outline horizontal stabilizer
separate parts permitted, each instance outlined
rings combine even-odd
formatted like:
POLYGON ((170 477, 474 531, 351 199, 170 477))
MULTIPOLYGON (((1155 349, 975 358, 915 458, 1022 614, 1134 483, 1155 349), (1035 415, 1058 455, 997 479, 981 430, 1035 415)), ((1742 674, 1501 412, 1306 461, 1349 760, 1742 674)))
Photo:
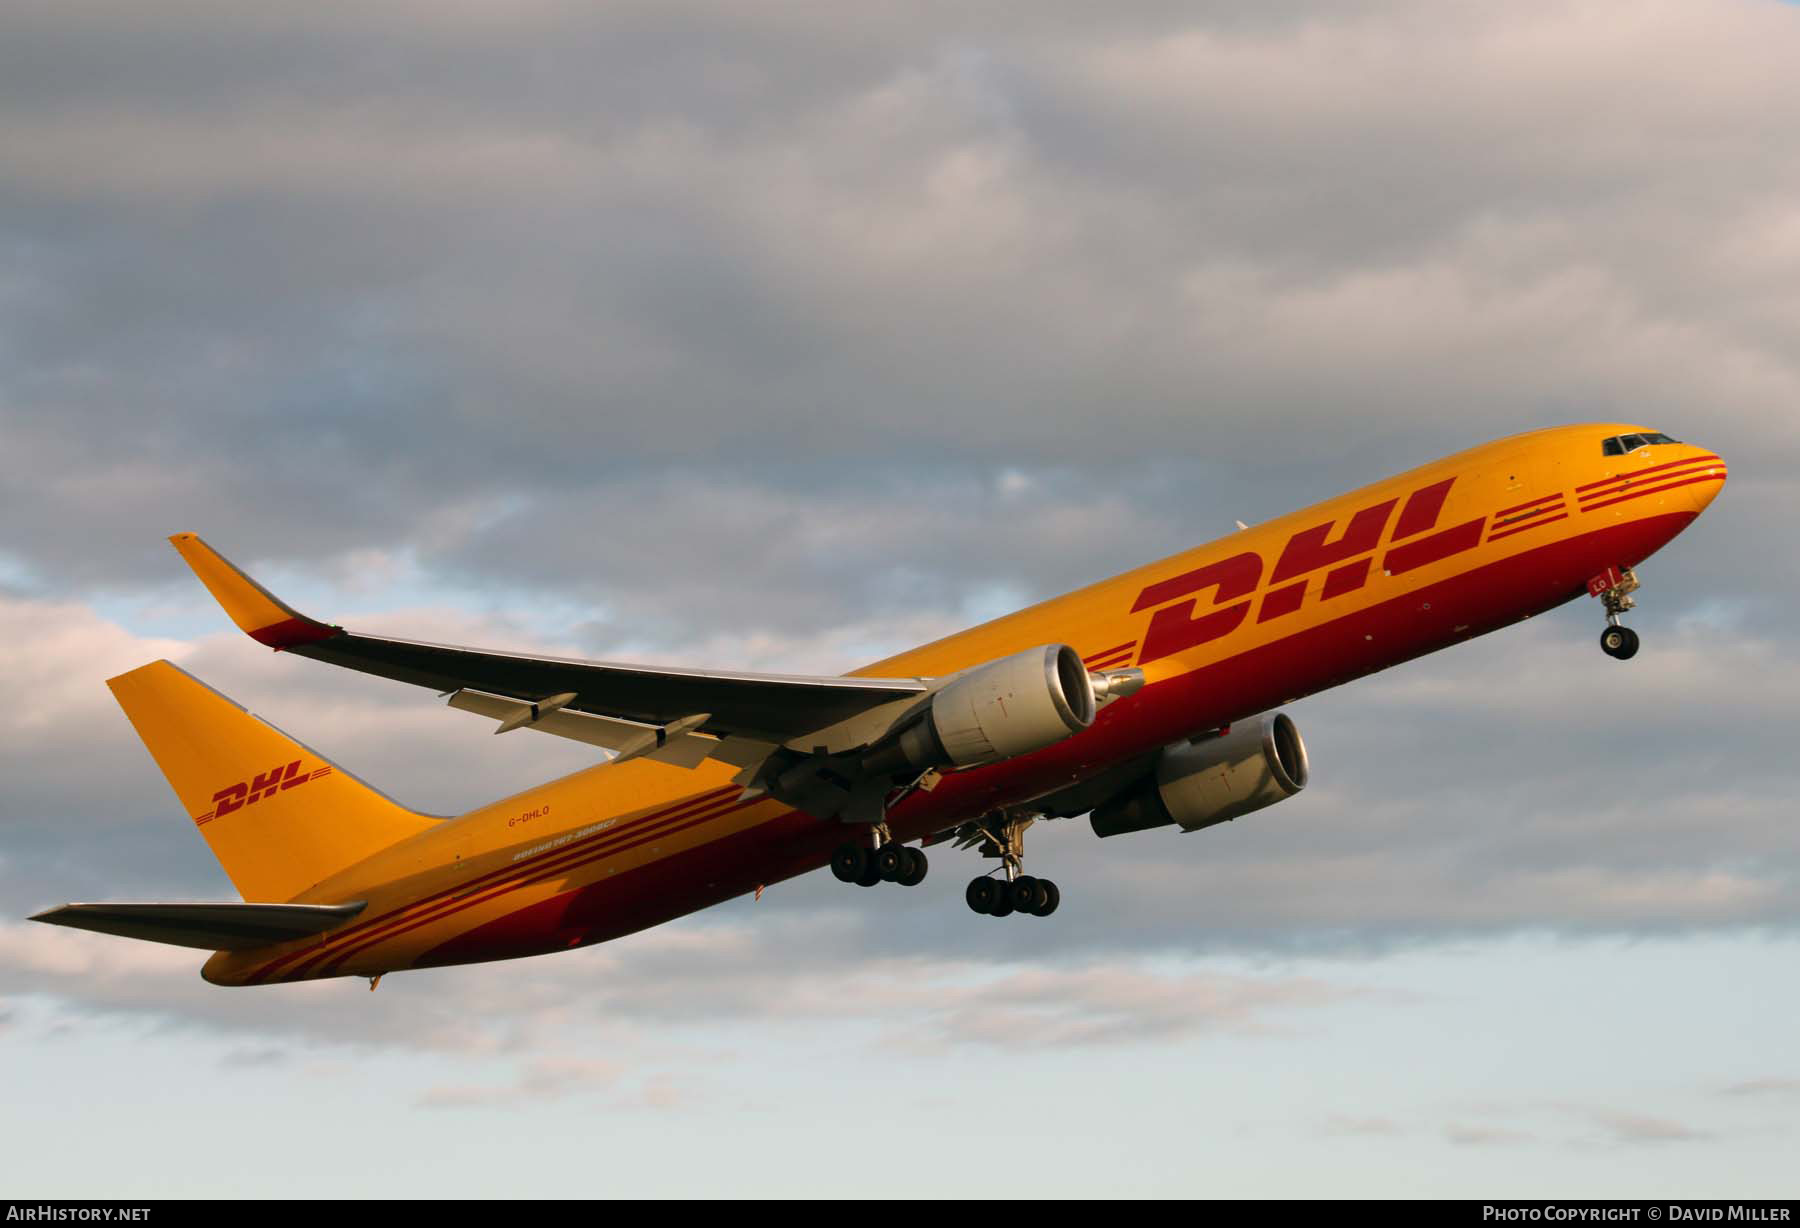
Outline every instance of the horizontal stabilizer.
POLYGON ((30 920, 167 944, 211 950, 243 950, 270 945, 321 933, 349 921, 367 907, 364 901, 335 905, 199 902, 185 903, 123 902, 101 903, 73 903, 39 913, 30 920))

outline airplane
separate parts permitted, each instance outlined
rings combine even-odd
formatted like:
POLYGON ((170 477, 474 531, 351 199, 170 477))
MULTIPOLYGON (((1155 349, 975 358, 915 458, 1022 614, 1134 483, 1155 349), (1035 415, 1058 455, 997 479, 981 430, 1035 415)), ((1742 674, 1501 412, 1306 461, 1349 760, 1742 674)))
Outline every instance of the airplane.
POLYGON ((359 634, 294 611, 190 532, 169 540, 238 627, 266 648, 437 690, 453 708, 496 721, 496 734, 524 730, 580 741, 610 753, 604 762, 450 819, 409 810, 164 660, 110 679, 111 690, 245 903, 71 903, 34 916, 42 922, 213 951, 201 974, 214 985, 247 986, 384 973, 553 953, 615 939, 827 866, 846 884, 916 886, 928 873, 927 847, 971 848, 994 864, 969 882, 964 899, 977 915, 1047 917, 1059 909, 1059 886, 1024 872, 1024 831, 1035 822, 1086 816, 1099 838, 1164 828, 1192 834, 1295 796, 1309 780, 1307 750, 1285 704, 1495 630, 1588 594, 1602 603, 1604 652, 1630 660, 1640 640, 1622 621, 1640 585, 1634 568, 1693 523, 1722 489, 1728 470, 1718 454, 1636 425, 1584 424, 1526 433, 1474 448, 838 677, 719 672, 503 653, 359 634))

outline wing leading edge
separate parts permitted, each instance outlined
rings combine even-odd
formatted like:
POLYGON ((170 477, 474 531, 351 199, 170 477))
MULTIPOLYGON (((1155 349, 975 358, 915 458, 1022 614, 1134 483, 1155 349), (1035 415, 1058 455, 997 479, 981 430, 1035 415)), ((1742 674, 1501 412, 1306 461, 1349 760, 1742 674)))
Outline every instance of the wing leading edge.
MULTIPOLYGON (((361 634, 302 615, 262 587, 193 533, 173 535, 171 542, 239 628, 270 648, 442 692, 474 692, 529 704, 572 696, 556 706, 560 711, 627 722, 644 730, 663 730, 701 713, 705 719, 678 732, 778 745, 851 721, 878 708, 924 695, 930 685, 922 679, 801 676, 656 668, 631 664, 508 653, 361 634)), ((582 737, 601 746, 612 741, 582 737)))

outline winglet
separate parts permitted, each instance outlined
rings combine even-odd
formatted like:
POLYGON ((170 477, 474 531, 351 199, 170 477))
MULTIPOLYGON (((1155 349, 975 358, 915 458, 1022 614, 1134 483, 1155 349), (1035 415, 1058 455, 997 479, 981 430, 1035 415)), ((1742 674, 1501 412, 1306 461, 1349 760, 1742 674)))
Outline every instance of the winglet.
POLYGON ((306 617, 278 599, 194 534, 181 532, 168 539, 237 626, 259 642, 277 650, 320 641, 342 633, 342 629, 306 617))

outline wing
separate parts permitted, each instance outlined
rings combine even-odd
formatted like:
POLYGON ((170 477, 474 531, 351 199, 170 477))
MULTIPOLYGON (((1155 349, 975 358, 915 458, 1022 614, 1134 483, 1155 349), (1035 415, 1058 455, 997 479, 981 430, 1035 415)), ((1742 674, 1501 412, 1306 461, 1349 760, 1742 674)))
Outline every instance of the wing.
POLYGON ((34 921, 169 944, 210 950, 249 949, 321 933, 353 918, 365 908, 366 901, 336 905, 248 903, 71 903, 32 916, 34 921))
POLYGON ((620 663, 516 654, 360 634, 304 616, 278 599, 192 533, 169 539, 235 623, 251 637, 274 649, 453 694, 453 705, 502 719, 499 731, 526 726, 672 762, 696 761, 694 740, 709 740, 713 756, 749 768, 783 744, 815 748, 808 739, 833 731, 818 743, 836 750, 874 739, 930 687, 918 678, 821 677, 659 668, 620 663))

